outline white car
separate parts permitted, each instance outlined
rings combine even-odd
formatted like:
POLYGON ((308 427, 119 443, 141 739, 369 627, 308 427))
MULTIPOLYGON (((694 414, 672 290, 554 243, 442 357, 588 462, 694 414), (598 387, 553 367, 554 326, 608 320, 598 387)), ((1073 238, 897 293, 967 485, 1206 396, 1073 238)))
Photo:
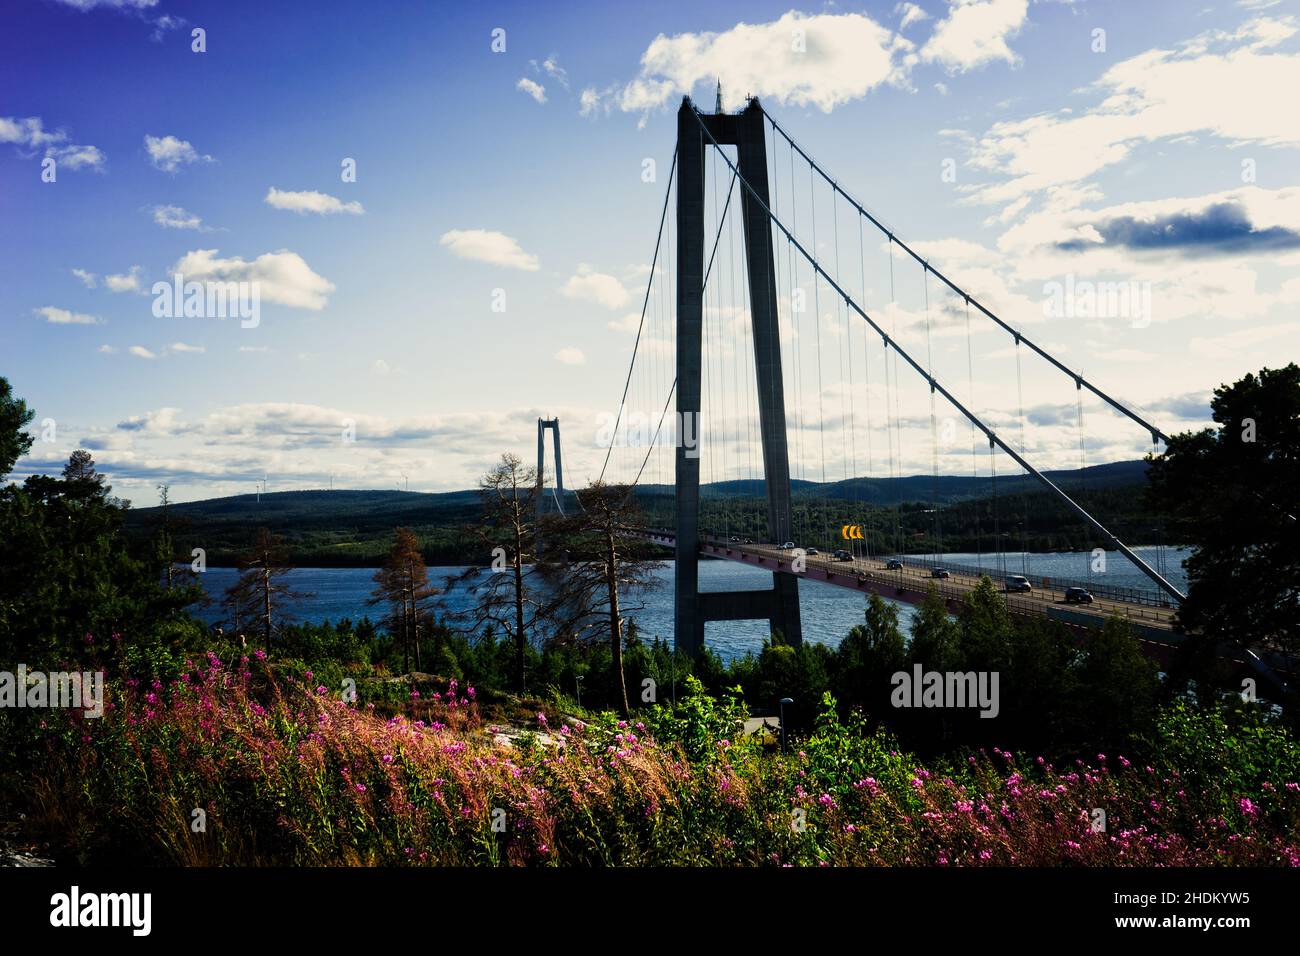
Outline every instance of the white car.
POLYGON ((780 550, 788 550, 793 549, 796 547, 795 543, 791 541, 787 541, 780 546, 780 550))

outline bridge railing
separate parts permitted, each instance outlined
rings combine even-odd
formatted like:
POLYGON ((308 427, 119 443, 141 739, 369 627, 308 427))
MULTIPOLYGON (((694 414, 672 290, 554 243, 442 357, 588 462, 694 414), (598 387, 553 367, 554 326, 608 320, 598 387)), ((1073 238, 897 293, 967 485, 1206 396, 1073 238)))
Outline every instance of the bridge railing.
POLYGON ((1070 578, 1052 575, 1022 574, 1009 566, 1004 570, 992 563, 981 567, 916 556, 893 556, 909 567, 928 569, 942 567, 956 574, 975 576, 987 575, 997 584, 1005 584, 1006 577, 1025 576, 1037 590, 1063 594, 1066 588, 1077 587, 1087 590, 1095 597, 1129 604, 1160 608, 1170 608, 1171 603, 1167 595, 1154 589, 1098 583, 1091 579, 1070 578), (1039 585, 1044 580, 1050 581, 1048 585, 1039 585))

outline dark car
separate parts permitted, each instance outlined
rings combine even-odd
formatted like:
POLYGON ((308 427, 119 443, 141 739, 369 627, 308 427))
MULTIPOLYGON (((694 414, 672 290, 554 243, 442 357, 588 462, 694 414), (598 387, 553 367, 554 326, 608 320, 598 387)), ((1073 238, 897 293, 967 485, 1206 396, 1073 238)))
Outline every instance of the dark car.
POLYGON ((1009 576, 1006 580, 1006 593, 1032 592, 1032 586, 1029 580, 1023 576, 1009 576))
POLYGON ((950 573, 947 569, 940 567, 932 568, 931 577, 936 578, 946 579, 950 577, 950 573))
POLYGON ((852 561, 853 557, 851 553, 840 548, 833 553, 833 559, 836 561, 852 561))
POLYGON ((1094 597, 1087 589, 1080 587, 1068 587, 1064 593, 1064 600, 1068 603, 1079 603, 1090 604, 1094 602, 1094 597))
POLYGON ((903 565, 901 561, 897 559, 890 559, 886 562, 885 569, 888 570, 903 570, 903 565))

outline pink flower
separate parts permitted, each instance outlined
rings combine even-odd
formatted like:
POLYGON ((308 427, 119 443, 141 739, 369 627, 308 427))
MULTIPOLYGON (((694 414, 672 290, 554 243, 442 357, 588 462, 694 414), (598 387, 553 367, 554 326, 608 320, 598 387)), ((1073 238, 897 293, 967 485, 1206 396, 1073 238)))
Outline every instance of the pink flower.
POLYGON ((1242 812, 1251 817, 1257 816, 1258 808, 1249 798, 1242 797, 1239 802, 1239 806, 1242 812))

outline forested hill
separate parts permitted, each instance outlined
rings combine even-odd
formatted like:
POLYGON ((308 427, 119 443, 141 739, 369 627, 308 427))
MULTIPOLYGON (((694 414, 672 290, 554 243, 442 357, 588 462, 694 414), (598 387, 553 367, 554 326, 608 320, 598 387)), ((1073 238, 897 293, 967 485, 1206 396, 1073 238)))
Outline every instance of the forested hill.
MULTIPOLYGON (((311 490, 239 495, 170 505, 169 514, 178 556, 188 555, 192 547, 204 547, 210 565, 233 564, 258 527, 266 527, 285 538, 292 563, 301 566, 375 566, 381 561, 396 526, 413 528, 429 563, 456 564, 481 560, 479 549, 463 530, 482 513, 476 489, 435 494, 389 490, 311 490)), ((796 508, 827 509, 838 513, 849 507, 939 504, 958 517, 991 495, 990 480, 984 476, 920 475, 897 478, 865 478, 825 483, 793 481, 796 508)), ((1093 499, 1103 512, 1107 503, 1125 502, 1133 510, 1148 467, 1144 461, 1124 461, 1078 470, 1047 472, 1047 476, 1070 493, 1093 499)), ((1063 516, 1031 475, 998 475, 998 498, 1021 496, 1045 530, 1063 516)), ((724 502, 762 495, 761 481, 732 481, 707 485, 703 490, 704 510, 730 507, 724 502)), ((130 509, 126 529, 138 541, 152 534, 162 516, 160 507, 130 509)), ((1073 539, 1056 534, 1035 542, 1044 548, 1069 546, 1073 539)), ((645 486, 640 493, 646 498, 672 494, 671 486, 645 486)), ((961 534, 962 519, 952 523, 952 533, 961 534)), ((1112 519, 1124 524, 1129 515, 1113 514, 1112 519)), ((961 550, 961 542, 951 541, 949 546, 961 550)))

